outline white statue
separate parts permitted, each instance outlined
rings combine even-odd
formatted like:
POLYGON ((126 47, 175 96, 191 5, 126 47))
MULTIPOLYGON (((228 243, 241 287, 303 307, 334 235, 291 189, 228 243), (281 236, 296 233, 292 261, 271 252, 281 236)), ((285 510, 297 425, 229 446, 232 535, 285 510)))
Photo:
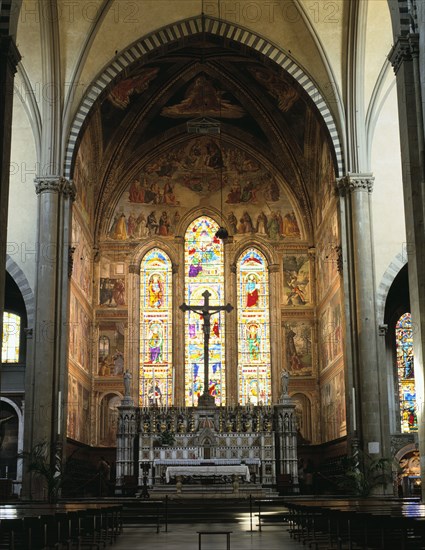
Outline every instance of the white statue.
POLYGON ((132 377, 130 372, 127 369, 124 374, 124 387, 125 391, 124 396, 126 397, 130 397, 131 393, 130 394, 131 388, 131 381, 132 377))
POLYGON ((289 377, 289 373, 287 370, 283 370, 281 374, 282 394, 282 396, 288 396, 288 389, 289 377))

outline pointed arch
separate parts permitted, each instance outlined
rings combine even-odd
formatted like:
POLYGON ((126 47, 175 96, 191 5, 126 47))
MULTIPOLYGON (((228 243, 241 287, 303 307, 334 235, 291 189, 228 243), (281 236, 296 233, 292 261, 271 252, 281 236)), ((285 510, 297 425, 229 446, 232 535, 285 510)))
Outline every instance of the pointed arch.
POLYGON ((7 253, 6 255, 6 270, 12 278, 18 287, 22 295, 26 308, 28 328, 33 328, 34 324, 35 306, 35 300, 33 292, 25 275, 21 268, 16 263, 7 253))
POLYGON ((304 90, 316 106, 329 132, 334 148, 339 176, 344 175, 344 163, 342 147, 335 120, 322 94, 310 76, 292 57, 288 52, 278 47, 256 34, 233 23, 227 22, 208 16, 198 16, 178 22, 157 30, 132 44, 125 50, 115 57, 111 62, 97 77, 88 88, 86 93, 78 108, 71 126, 66 149, 64 172, 68 179, 71 175, 75 146, 81 129, 90 110, 105 88, 123 71, 134 63, 171 43, 188 39, 189 37, 204 33, 228 39, 252 49, 275 63, 293 77, 304 90))

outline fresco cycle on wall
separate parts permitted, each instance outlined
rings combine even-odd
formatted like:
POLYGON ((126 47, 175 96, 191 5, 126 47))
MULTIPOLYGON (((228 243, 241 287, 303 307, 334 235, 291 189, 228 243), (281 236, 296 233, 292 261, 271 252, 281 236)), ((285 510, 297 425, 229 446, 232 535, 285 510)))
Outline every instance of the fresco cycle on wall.
POLYGON ((291 321, 286 322, 284 326, 285 330, 285 365, 291 376, 310 376, 313 374, 312 370, 313 344, 313 323, 310 321, 291 321))
POLYGON ((284 298, 283 305, 288 306, 311 306, 310 269, 310 257, 306 254, 286 254, 283 258, 284 290, 284 298))
POLYGON ((107 231, 107 238, 116 241, 127 241, 144 239, 154 236, 173 237, 179 229, 179 223, 189 204, 194 207, 206 205, 220 209, 223 201, 223 214, 232 235, 258 235, 273 241, 284 239, 298 239, 302 237, 301 227, 288 196, 272 173, 249 154, 236 147, 222 144, 217 140, 205 136, 192 139, 184 144, 169 151, 145 166, 144 170, 128 184, 115 210, 107 231))

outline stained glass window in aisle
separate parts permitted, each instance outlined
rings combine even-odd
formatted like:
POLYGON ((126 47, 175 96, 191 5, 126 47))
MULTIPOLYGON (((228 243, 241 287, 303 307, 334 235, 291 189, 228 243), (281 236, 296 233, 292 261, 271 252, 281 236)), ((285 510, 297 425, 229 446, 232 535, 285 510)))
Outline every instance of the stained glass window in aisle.
POLYGON ((140 393, 139 398, 140 406, 158 405, 159 406, 172 405, 173 397, 172 340, 172 273, 171 262, 166 253, 158 248, 154 248, 145 255, 141 263, 140 276, 140 362, 140 393))
POLYGON ((238 309, 238 363, 239 401, 240 405, 254 404, 269 404, 271 400, 270 338, 269 301, 269 284, 267 264, 265 257, 257 249, 251 248, 243 253, 238 262, 237 277, 238 289, 237 293, 238 309))
POLYGON ((2 350, 2 363, 19 363, 20 335, 20 316, 9 312, 3 312, 3 327, 2 350))
MULTIPOLYGON (((224 286, 224 263, 223 242, 214 235, 219 227, 215 221, 208 217, 201 217, 190 223, 185 236, 185 303, 190 306, 196 306, 204 303, 203 293, 207 290, 211 293, 210 305, 225 305, 224 286)), ((201 316, 188 310, 185 314, 185 401, 187 406, 197 406, 199 396, 204 392, 204 345, 203 322, 201 316)), ((214 396, 216 405, 225 405, 225 312, 220 312, 211 317, 211 331, 209 343, 209 393, 214 396)))
POLYGON ((399 319, 396 324, 395 334, 396 336, 396 345, 397 367, 399 383, 399 391, 401 422, 401 429, 402 433, 414 432, 418 430, 414 368, 413 343, 412 322, 410 313, 405 313, 399 319))

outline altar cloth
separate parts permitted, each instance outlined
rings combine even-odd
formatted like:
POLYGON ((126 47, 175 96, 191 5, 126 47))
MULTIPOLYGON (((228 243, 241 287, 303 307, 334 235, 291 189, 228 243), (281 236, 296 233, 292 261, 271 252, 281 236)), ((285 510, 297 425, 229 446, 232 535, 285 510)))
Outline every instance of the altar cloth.
POLYGON ((187 476, 191 477, 195 476, 208 477, 214 477, 230 475, 236 475, 245 477, 246 481, 250 482, 250 475, 248 466, 244 465, 226 465, 204 466, 192 465, 194 466, 169 466, 166 470, 166 482, 169 483, 171 477, 182 476, 187 476))

